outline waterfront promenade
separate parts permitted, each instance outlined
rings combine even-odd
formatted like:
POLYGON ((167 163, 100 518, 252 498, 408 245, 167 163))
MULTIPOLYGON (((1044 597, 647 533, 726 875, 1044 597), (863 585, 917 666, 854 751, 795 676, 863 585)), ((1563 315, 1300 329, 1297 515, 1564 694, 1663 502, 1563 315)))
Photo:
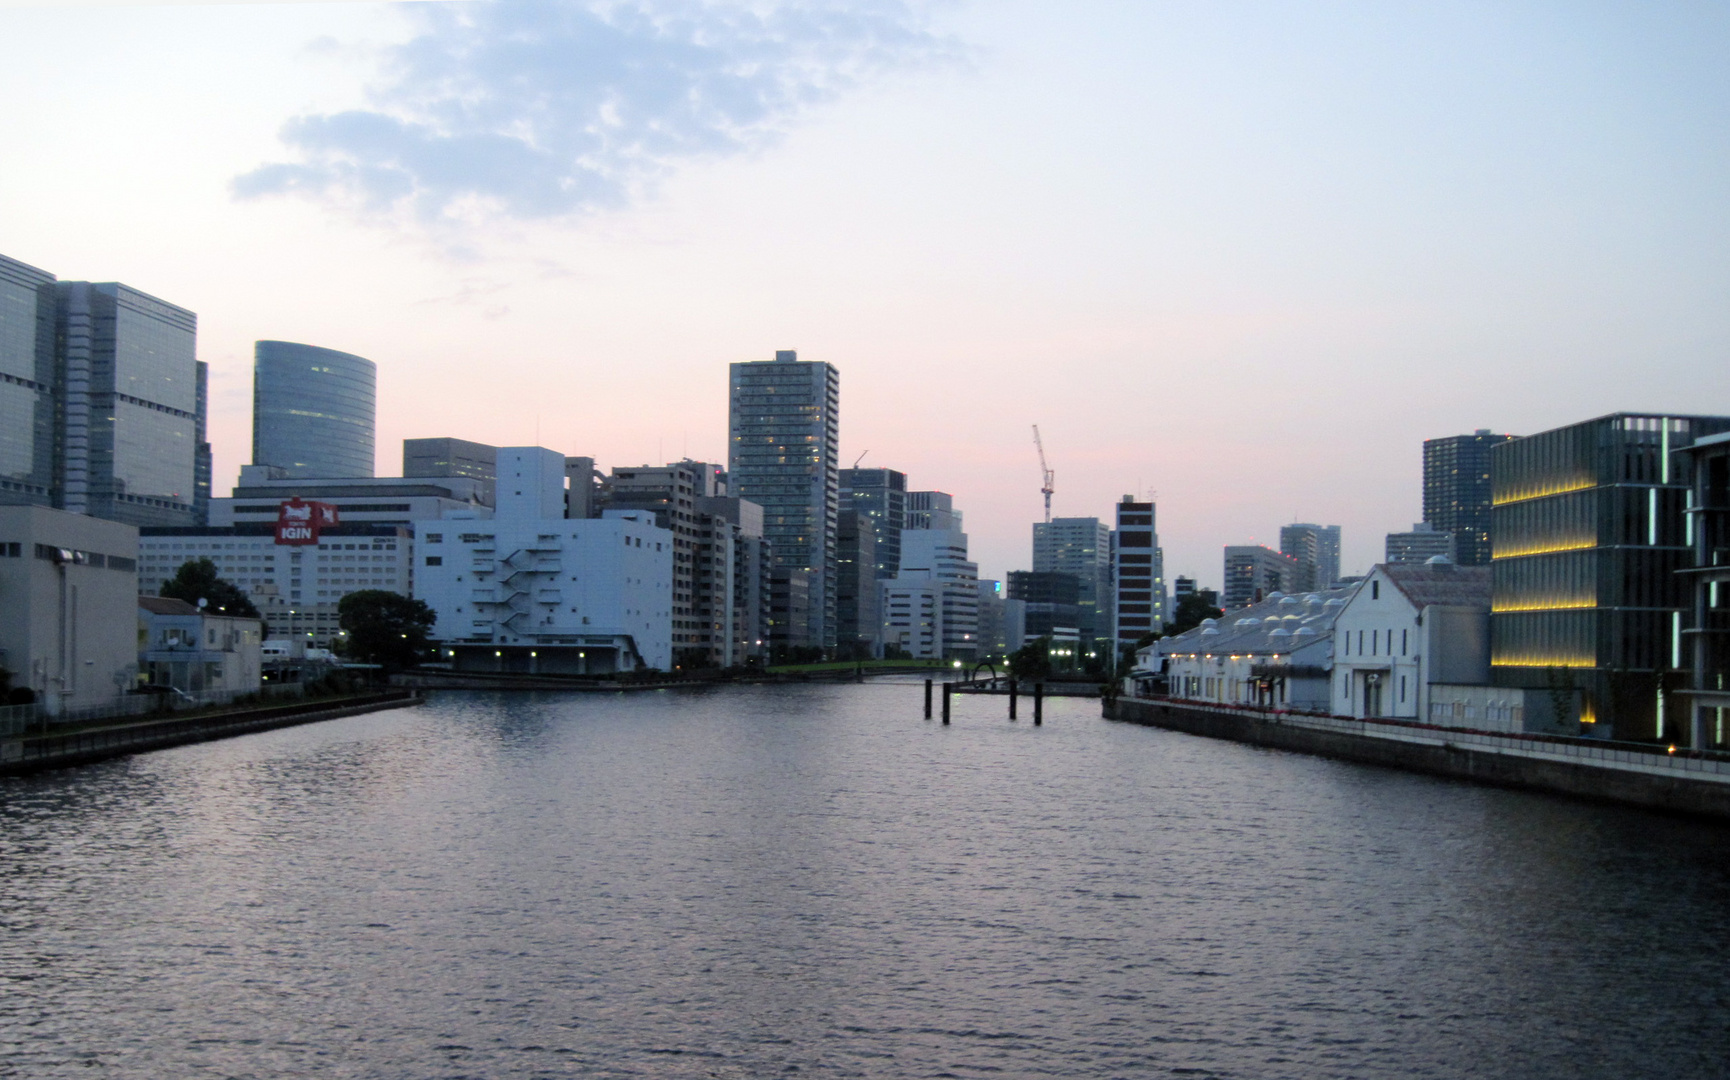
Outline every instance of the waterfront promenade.
POLYGON ((1543 736, 1502 734, 1385 719, 1359 719, 1188 701, 1180 698, 1123 696, 1104 702, 1103 711, 1108 718, 1256 745, 1297 751, 1491 784, 1609 801, 1730 820, 1730 754, 1670 749, 1662 746, 1543 736))

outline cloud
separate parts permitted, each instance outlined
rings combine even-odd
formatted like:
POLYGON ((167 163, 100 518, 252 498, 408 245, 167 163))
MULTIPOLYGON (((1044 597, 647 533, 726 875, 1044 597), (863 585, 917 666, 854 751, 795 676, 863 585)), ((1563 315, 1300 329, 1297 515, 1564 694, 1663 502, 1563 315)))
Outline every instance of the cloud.
POLYGON ((680 0, 587 3, 576 0, 504 0, 486 3, 413 5, 418 34, 388 52, 380 81, 370 89, 370 108, 294 118, 280 135, 297 160, 265 165, 232 181, 236 196, 298 195, 380 211, 408 208, 424 220, 459 220, 482 213, 534 220, 627 205, 683 163, 747 153, 773 143, 798 115, 882 73, 954 61, 961 53, 956 43, 931 31, 919 13, 899 0, 808 0, 758 5, 680 0))

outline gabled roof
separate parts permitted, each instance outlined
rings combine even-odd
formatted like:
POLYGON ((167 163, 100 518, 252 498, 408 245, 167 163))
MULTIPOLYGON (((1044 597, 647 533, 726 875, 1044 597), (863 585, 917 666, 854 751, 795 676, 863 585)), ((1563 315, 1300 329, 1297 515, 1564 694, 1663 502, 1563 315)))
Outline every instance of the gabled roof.
POLYGON ((182 616, 189 615, 200 615, 200 610, 196 606, 180 599, 146 596, 138 596, 138 604, 140 608, 153 614, 182 616))
POLYGON ((1431 605, 1476 607, 1489 608, 1491 600, 1491 569, 1487 566, 1461 566, 1450 563, 1394 563, 1377 567, 1419 611, 1431 605))

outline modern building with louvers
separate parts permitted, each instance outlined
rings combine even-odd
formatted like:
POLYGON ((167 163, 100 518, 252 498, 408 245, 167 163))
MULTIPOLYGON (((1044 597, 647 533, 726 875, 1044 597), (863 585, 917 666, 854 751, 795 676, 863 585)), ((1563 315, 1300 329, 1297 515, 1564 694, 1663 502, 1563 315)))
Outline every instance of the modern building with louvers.
POLYGON ((1493 501, 1492 524, 1491 680, 1495 685, 1539 689, 1570 701, 1582 724, 1607 726, 1618 739, 1663 739, 1686 720, 1686 705, 1676 693, 1687 683, 1686 623, 1695 598, 1684 570, 1692 565, 1685 450, 1704 437, 1730 431, 1730 417, 1617 413, 1502 443, 1491 451, 1493 501))

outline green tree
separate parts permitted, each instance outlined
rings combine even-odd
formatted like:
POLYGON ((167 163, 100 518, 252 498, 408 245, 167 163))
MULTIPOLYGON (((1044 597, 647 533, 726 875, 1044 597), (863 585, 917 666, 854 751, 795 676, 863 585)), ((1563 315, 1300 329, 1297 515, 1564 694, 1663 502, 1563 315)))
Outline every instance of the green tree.
POLYGON ((1224 613, 1222 609, 1210 605, 1198 595, 1190 594, 1178 605, 1172 622, 1165 624, 1164 633, 1169 636, 1183 633, 1200 625, 1204 619, 1222 617, 1224 613))
POLYGON ((436 615, 425 602, 385 590, 362 590, 345 595, 338 604, 339 624, 346 634, 344 650, 346 654, 364 662, 380 664, 388 672, 414 666, 422 660, 428 648, 428 635, 436 621, 436 615))
POLYGON ((1036 679, 1049 676, 1051 672, 1050 652, 1051 640, 1048 635, 1027 643, 1008 657, 1009 672, 1017 679, 1036 679))
POLYGON ((261 615, 244 590, 233 583, 219 577, 217 565, 207 557, 182 563, 174 577, 159 588, 159 596, 183 600, 197 606, 200 600, 205 600, 205 608, 209 613, 228 616, 257 618, 261 615))

